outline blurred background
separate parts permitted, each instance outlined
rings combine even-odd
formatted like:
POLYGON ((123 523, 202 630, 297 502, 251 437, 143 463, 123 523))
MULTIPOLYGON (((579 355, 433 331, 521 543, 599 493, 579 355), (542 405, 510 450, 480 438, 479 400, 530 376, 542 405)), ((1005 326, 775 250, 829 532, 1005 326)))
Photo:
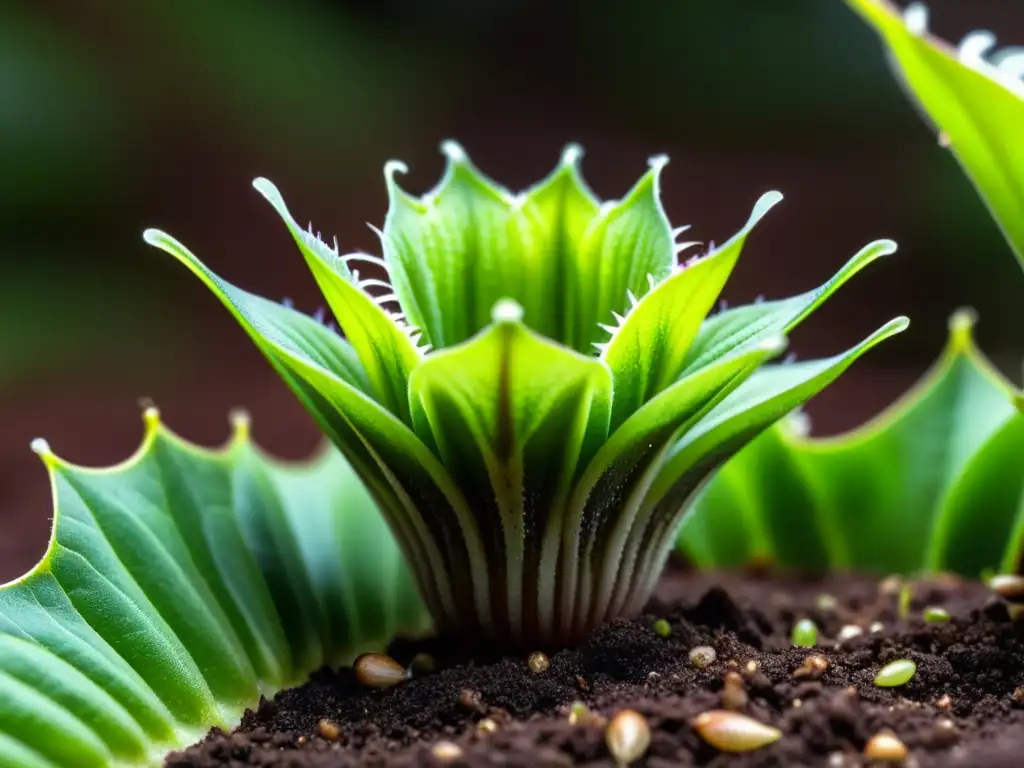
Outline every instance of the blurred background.
MULTIPOLYGON (((315 428, 220 304, 184 269, 140 240, 147 225, 169 230, 227 278, 261 295, 291 298, 308 313, 320 305, 315 285, 277 216, 249 186, 257 174, 274 179, 294 212, 348 249, 380 250, 366 222, 381 223, 387 206, 381 168, 393 156, 409 162, 408 189, 421 193, 434 184, 443 166, 437 143, 456 137, 483 170, 513 189, 525 187, 550 171, 568 140, 585 145, 584 173, 599 196, 617 198, 645 171, 647 156, 665 151, 673 158, 664 177, 665 205, 674 224, 692 223, 695 239, 723 241, 741 224, 760 193, 779 188, 787 197, 753 235, 725 296, 732 303, 790 295, 820 284, 866 242, 883 236, 897 239, 902 251, 858 276, 794 335, 792 348, 801 357, 838 352, 898 313, 912 316, 912 328, 865 359, 809 406, 816 433, 848 429, 876 412, 921 374, 943 345, 947 315, 968 304, 980 311, 979 337, 987 352, 1016 380, 1024 339, 1024 277, 952 156, 939 147, 888 71, 878 39, 838 0, 675 0, 563 2, 556 0, 288 0, 180 0, 137 4, 111 0, 8 0, 0 5, 0 583, 30 566, 44 550, 51 511, 45 472, 27 444, 42 435, 62 458, 97 466, 126 458, 141 438, 140 398, 155 401, 170 426, 191 440, 214 446, 226 438, 228 409, 241 405, 252 411, 257 441, 283 457, 306 456, 319 442, 315 428)), ((955 42, 973 28, 993 29, 1003 44, 1024 44, 1024 8, 1018 0, 932 0, 932 29, 955 42)))

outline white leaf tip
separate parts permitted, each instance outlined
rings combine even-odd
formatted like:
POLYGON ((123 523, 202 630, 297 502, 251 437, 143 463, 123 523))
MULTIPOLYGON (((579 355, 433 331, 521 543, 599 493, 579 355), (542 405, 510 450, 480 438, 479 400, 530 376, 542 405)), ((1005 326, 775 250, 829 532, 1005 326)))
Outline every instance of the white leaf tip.
POLYGON ((468 156, 465 150, 457 141, 450 139, 446 139, 441 143, 440 148, 441 151, 451 163, 458 164, 464 163, 468 161, 468 156))
POLYGON ((54 458, 55 456, 47 440, 38 436, 30 441, 30 449, 35 453, 45 459, 48 458, 54 458))
POLYGON ((391 159, 386 162, 384 166, 384 173, 386 180, 389 184, 393 182, 395 174, 406 174, 409 170, 408 165, 403 161, 396 159, 391 159))
POLYGON ((563 149, 560 162, 562 166, 575 168, 579 163, 582 158, 584 151, 581 145, 577 143, 570 143, 563 149))
POLYGON ((656 173, 658 173, 668 164, 670 159, 668 155, 664 153, 659 153, 648 158, 648 167, 656 173))
POLYGON ((904 11, 903 17, 904 23, 907 28, 912 34, 920 36, 927 33, 929 24, 929 10, 926 4, 922 2, 912 2, 904 11))
POLYGON ((250 432, 251 420, 251 415, 245 408, 235 408, 229 412, 229 423, 236 439, 247 438, 250 432))
POLYGON ((505 298, 496 302, 492 309, 492 320, 495 324, 510 323, 516 323, 522 320, 524 313, 523 306, 513 299, 505 298))

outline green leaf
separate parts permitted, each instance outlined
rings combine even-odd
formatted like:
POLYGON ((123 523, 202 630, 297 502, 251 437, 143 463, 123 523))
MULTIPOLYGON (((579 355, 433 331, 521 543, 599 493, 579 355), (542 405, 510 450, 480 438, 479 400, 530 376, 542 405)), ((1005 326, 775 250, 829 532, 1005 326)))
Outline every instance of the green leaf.
POLYGON ((330 248, 316 235, 301 229, 290 214, 277 188, 269 181, 261 178, 254 181, 254 187, 271 203, 287 225, 338 322, 359 358, 370 382, 372 393, 381 404, 405 422, 409 422, 407 383, 409 375, 420 359, 420 353, 404 328, 367 293, 349 268, 344 258, 330 248))
POLYGON ((57 458, 41 440, 34 444, 50 471, 55 505, 53 534, 45 557, 29 574, 0 588, 0 764, 36 768, 105 768, 160 765, 165 751, 189 744, 213 726, 234 727, 244 710, 276 690, 297 684, 320 665, 345 663, 358 652, 379 647, 396 632, 420 631, 427 620, 395 542, 368 494, 341 455, 331 448, 306 466, 285 465, 269 459, 250 443, 247 420, 236 416, 234 439, 220 452, 201 449, 168 432, 153 408, 146 412, 146 437, 135 457, 105 471, 74 466, 57 458))
POLYGON ((521 324, 522 308, 508 299, 494 307, 494 322, 469 341, 429 357, 414 373, 410 386, 414 423, 421 439, 433 446, 456 483, 463 489, 480 525, 487 552, 495 626, 517 642, 523 642, 524 627, 554 627, 555 574, 567 499, 579 466, 585 466, 607 437, 612 378, 602 362, 579 354, 536 335, 521 324))
POLYGON ((882 572, 913 573, 924 570, 952 570, 976 577, 982 568, 1002 569, 1016 563, 1021 543, 1021 492, 1024 487, 1024 466, 1020 466, 1022 418, 1013 405, 1011 387, 978 352, 971 338, 971 315, 961 312, 952 318, 950 343, 938 364, 899 402, 874 421, 843 437, 809 439, 791 424, 779 424, 746 447, 717 474, 684 521, 679 546, 703 566, 737 565, 749 557, 795 568, 849 568, 882 572), (728 523, 740 517, 747 521, 742 529, 728 523))
POLYGON ((611 369, 614 383, 613 429, 646 402, 678 379, 690 345, 719 295, 735 265, 748 235, 764 215, 783 198, 780 193, 765 194, 756 204, 743 228, 714 253, 689 264, 656 286, 638 302, 618 327, 609 329, 613 334, 601 356, 611 369))
POLYGON ((574 625, 580 631, 618 613, 622 606, 609 603, 613 588, 630 590, 639 580, 623 580, 619 564, 628 537, 650 525, 641 509, 666 453, 680 433, 689 429, 735 389, 767 359, 780 353, 786 347, 784 338, 775 338, 723 359, 666 389, 642 407, 613 432, 587 467, 573 492, 563 534, 562 568, 570 575, 562 581, 561 605, 571 609, 574 625))
POLYGON ((846 263, 829 281, 815 289, 791 298, 755 303, 726 310, 706 319, 688 349, 682 366, 682 375, 686 375, 698 369, 744 345, 757 343, 766 338, 790 332, 851 278, 865 267, 883 256, 893 254, 898 247, 892 240, 878 240, 866 246, 846 263))
POLYGON ((148 242, 170 253, 201 279, 226 306, 357 471, 386 516, 416 576, 424 598, 435 617, 457 626, 489 616, 487 578, 473 579, 472 574, 486 571, 478 526, 462 494, 434 454, 409 427, 364 392, 366 376, 348 343, 326 328, 299 313, 243 291, 214 274, 182 245, 161 232, 150 230, 144 234, 148 242), (451 587, 460 582, 472 585, 472 593, 451 587))
POLYGON ((959 55, 945 43, 926 34, 927 11, 922 4, 914 4, 904 17, 887 0, 846 0, 882 37, 896 65, 901 81, 939 133, 941 143, 949 147, 981 195, 1018 258, 1024 263, 1024 139, 1020 130, 1024 120, 1024 67, 1019 51, 1005 57, 997 64, 984 60, 995 39, 986 33, 974 33, 961 43, 959 55))
POLYGON ((665 159, 654 159, 650 170, 621 202, 600 204, 583 182, 577 166, 582 152, 575 144, 566 149, 559 167, 540 183, 518 196, 499 186, 476 170, 460 146, 450 141, 441 146, 447 157, 447 169, 439 185, 419 199, 406 193, 394 179, 406 167, 395 160, 386 166, 390 205, 382 236, 384 253, 395 292, 410 323, 422 330, 424 340, 437 349, 462 342, 489 324, 491 307, 502 298, 512 298, 524 308, 524 323, 538 332, 586 354, 603 333, 596 323, 612 321, 613 313, 626 311, 628 290, 638 297, 649 289, 648 274, 658 281, 667 276, 675 262, 672 234, 659 201, 657 179, 665 159))

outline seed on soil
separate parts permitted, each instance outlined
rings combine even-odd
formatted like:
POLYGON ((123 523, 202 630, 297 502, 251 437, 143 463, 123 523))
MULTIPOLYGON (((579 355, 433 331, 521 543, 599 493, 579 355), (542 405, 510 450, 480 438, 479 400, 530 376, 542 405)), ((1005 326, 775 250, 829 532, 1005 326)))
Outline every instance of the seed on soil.
POLYGON ((909 659, 901 659, 892 662, 884 666, 879 672, 873 681, 875 685, 881 687, 895 687, 904 685, 912 679, 916 671, 916 663, 909 659))
POLYGON ((481 695, 478 691, 467 688, 460 691, 459 702, 460 706, 469 711, 477 711, 482 709, 482 699, 481 695))
POLYGON ((595 718, 595 714, 581 701, 574 701, 569 709, 568 721, 570 725, 581 725, 591 723, 595 718))
POLYGON ((882 632, 884 629, 884 625, 881 621, 877 621, 872 623, 869 627, 869 632, 876 634, 882 632))
POLYGON ((493 733, 498 730, 498 726, 495 720, 491 718, 482 718, 477 724, 478 731, 485 733, 493 733))
POLYGON ((951 746, 959 741, 960 736, 957 728, 954 722, 948 718, 940 718, 935 724, 932 735, 932 743, 936 746, 942 748, 951 746))
POLYGON ((353 665, 354 674, 358 682, 365 686, 375 688, 387 688, 407 680, 409 676, 405 668, 389 656, 376 653, 368 653, 360 656, 356 659, 353 665))
POLYGON ((715 649, 709 646, 697 646, 689 650, 689 660, 692 665, 699 669, 704 669, 710 666, 716 661, 717 655, 715 649))
POLYGON ((651 739, 651 733, 646 719, 635 711, 627 709, 619 712, 610 720, 605 733, 605 739, 610 753, 620 766, 625 766, 643 756, 649 747, 651 739))
POLYGON ((668 638, 671 634, 671 627, 668 621, 664 619, 657 619, 653 625, 653 631, 659 636, 663 638, 668 638))
POLYGON ((1016 702, 1024 702, 1024 686, 1019 686, 1011 693, 1011 698, 1016 702))
POLYGON ((893 763, 899 763, 904 761, 908 754, 907 748, 895 734, 887 730, 883 730, 871 737, 865 746, 864 755, 870 760, 893 763))
POLYGON ((328 719, 322 719, 318 721, 317 729, 319 735, 326 740, 331 741, 336 741, 340 738, 341 730, 338 724, 328 719))
POLYGON ((577 674, 575 678, 580 689, 585 692, 589 692, 590 687, 585 678, 581 675, 577 674))
POLYGON ((723 682, 723 687, 721 697, 723 708, 728 710, 739 711, 745 708, 749 702, 749 697, 746 691, 743 679, 740 674, 734 671, 729 671, 724 675, 723 682))
POLYGON ((725 710, 710 710, 699 715, 691 721, 692 727, 705 742, 723 752, 737 753, 751 751, 775 742, 782 736, 781 731, 742 714, 725 710))
POLYGON ((758 661, 752 659, 747 661, 744 665, 742 671, 743 676, 748 680, 751 680, 759 674, 760 670, 760 666, 758 661))
POLYGON ((945 694, 936 701, 936 707, 943 709, 951 709, 952 705, 952 700, 949 694, 945 694))
POLYGON ((939 606, 927 606, 923 612, 923 618, 926 623, 939 623, 949 621, 951 617, 949 613, 946 609, 939 606))
POLYGON ((880 581, 878 586, 878 590, 881 594, 888 595, 894 595, 898 593, 904 585, 901 577, 897 575, 890 575, 880 581))
POLYGON ((817 627, 812 620, 804 618, 797 622, 792 629, 792 645, 800 647, 814 647, 817 642, 817 636, 818 632, 817 627))
POLYGON ((547 656, 541 652, 533 652, 528 658, 528 665, 531 671, 537 674, 542 674, 548 670, 550 666, 550 662, 547 656))
POLYGON ((833 595, 827 594, 820 594, 816 600, 816 605, 819 610, 826 613, 834 611, 838 604, 838 600, 833 595))
POLYGON ((1024 576, 1014 575, 996 575, 991 578, 988 583, 989 588, 996 594, 1008 601, 1017 603, 1024 602, 1024 576))
POLYGON ((862 635, 864 630, 860 626, 852 624, 847 624, 842 627, 837 634, 836 639, 838 644, 841 644, 861 635, 862 635))
POLYGON ((825 657, 817 654, 811 654, 804 659, 803 663, 792 672, 792 677, 798 679, 805 679, 816 680, 822 676, 829 667, 829 662, 825 657))
POLYGON ((463 751, 458 745, 450 741, 445 740, 437 742, 431 749, 431 752, 434 758, 442 762, 453 762, 462 757, 463 751))

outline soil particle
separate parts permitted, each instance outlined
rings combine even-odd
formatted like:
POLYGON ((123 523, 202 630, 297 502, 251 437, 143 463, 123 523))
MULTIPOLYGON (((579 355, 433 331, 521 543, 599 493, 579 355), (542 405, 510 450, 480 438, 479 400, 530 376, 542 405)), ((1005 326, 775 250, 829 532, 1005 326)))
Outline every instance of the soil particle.
POLYGON ((945 577, 915 584, 908 617, 899 619, 899 596, 868 577, 835 576, 819 581, 768 575, 694 575, 670 568, 642 617, 603 626, 578 647, 549 652, 550 666, 540 675, 530 669, 527 656, 474 656, 441 641, 394 641, 388 653, 405 665, 419 652, 432 655, 438 669, 383 691, 359 686, 350 669, 318 671, 304 686, 283 692, 247 714, 236 733, 211 732, 204 742, 167 758, 168 768, 316 768, 432 766, 615 766, 605 742, 605 719, 628 707, 646 717, 652 738, 645 757, 631 765, 733 768, 867 765, 863 749, 874 735, 889 730, 909 749, 906 768, 1007 768, 1024 764, 1024 703, 1013 693, 1024 684, 1024 630, 980 583, 945 577), (779 741, 746 754, 725 755, 703 742, 690 724, 703 711, 723 708, 723 682, 731 671, 747 695, 740 711, 783 732, 779 741), (880 689, 872 682, 883 665, 903 657, 917 663, 916 675, 904 686, 880 689), (820 629, 817 648, 793 648, 789 638, 794 622, 809 617, 820 629), (702 644, 716 649, 716 660, 704 669, 689 661, 689 650, 702 644), (567 715, 574 701, 583 701, 597 716, 571 726, 567 715), (952 615, 949 622, 925 623, 920 615, 926 606, 942 606, 952 615), (865 632, 835 645, 840 628, 853 623, 865 632), (652 627, 659 617, 668 621, 672 633, 662 638, 652 627), (339 730, 323 739, 319 724, 326 719, 339 730), (442 740, 456 744, 462 753, 433 749, 442 740))

